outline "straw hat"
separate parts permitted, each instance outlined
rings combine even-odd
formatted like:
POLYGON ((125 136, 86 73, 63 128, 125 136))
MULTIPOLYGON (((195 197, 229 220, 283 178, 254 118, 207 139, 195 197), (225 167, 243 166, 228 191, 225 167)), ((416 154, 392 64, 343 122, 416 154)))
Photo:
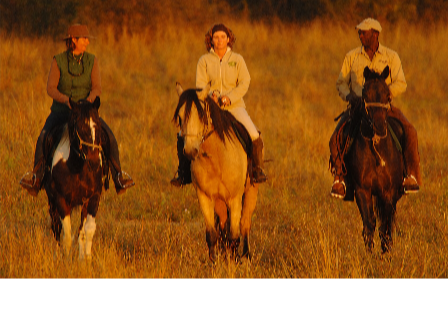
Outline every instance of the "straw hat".
POLYGON ((380 24, 377 20, 371 18, 367 18, 357 25, 355 28, 357 30, 367 31, 371 29, 381 32, 382 28, 380 24))
POLYGON ((68 28, 67 36, 63 38, 65 39, 63 40, 68 39, 73 37, 77 38, 81 37, 94 38, 94 36, 91 36, 86 25, 76 24, 74 24, 68 28))

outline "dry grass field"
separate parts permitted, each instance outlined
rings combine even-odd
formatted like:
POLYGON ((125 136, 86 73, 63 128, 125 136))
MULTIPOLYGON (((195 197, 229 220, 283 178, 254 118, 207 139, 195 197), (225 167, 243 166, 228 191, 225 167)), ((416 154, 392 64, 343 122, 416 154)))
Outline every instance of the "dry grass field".
MULTIPOLYGON (((171 121, 178 99, 175 89, 176 80, 186 88, 194 87, 196 63, 205 51, 203 37, 211 22, 198 28, 169 26, 162 30, 131 35, 124 33, 118 37, 110 27, 90 28, 95 37, 88 50, 99 58, 102 79, 101 116, 108 122, 119 142, 122 166, 136 181, 136 186, 118 198, 113 189, 103 194, 99 210, 91 264, 79 263, 76 243, 69 258, 62 255, 51 233, 45 191, 35 199, 19 186, 19 180, 24 173, 32 168, 35 142, 49 112, 51 100, 46 93, 46 82, 52 56, 64 50, 64 43, 45 39, 22 39, 4 36, 0 37, 0 278, 446 278, 448 274, 448 169, 446 163, 448 151, 447 62, 448 54, 448 26, 429 27, 384 23, 379 42, 399 52, 408 84, 407 92, 393 101, 417 128, 424 184, 418 194, 402 198, 398 204, 393 250, 387 258, 380 255, 378 232, 374 254, 367 254, 361 237, 362 223, 356 204, 334 200, 329 195, 332 177, 328 169, 328 140, 335 126, 333 120, 345 107, 334 86, 346 52, 360 44, 353 25, 315 22, 305 26, 279 24, 274 26, 227 20, 237 37, 234 50, 244 56, 252 78, 250 88, 245 100, 251 117, 262 131, 266 148, 268 183, 261 185, 251 233, 252 262, 239 265, 221 259, 214 267, 209 263, 205 235, 205 226, 193 187, 177 189, 168 184, 177 169, 176 128, 171 121)), ((73 232, 77 232, 80 219, 79 211, 73 211, 73 232)))

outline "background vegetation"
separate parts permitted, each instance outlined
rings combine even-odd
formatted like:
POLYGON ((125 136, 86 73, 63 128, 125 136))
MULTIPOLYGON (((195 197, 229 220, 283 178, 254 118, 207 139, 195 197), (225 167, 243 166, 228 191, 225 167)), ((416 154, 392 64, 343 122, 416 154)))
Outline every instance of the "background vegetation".
MULTIPOLYGON (((447 242, 448 180, 446 167, 448 115, 446 102, 448 42, 447 25, 435 19, 446 11, 446 1, 432 2, 430 8, 421 1, 397 1, 394 6, 369 1, 266 2, 257 13, 249 0, 240 5, 231 0, 220 6, 213 1, 191 1, 186 8, 182 1, 170 0, 166 5, 150 2, 72 1, 46 6, 37 1, 2 1, 0 84, 0 277, 9 278, 25 277, 190 278, 239 277, 262 278, 435 278, 448 276, 448 246, 447 242), (250 115, 262 131, 266 146, 266 167, 270 182, 261 186, 253 221, 251 246, 254 257, 251 264, 235 265, 222 259, 214 268, 208 261, 203 219, 193 188, 175 189, 168 184, 177 168, 176 129, 171 120, 177 101, 174 82, 178 81, 186 88, 194 86, 196 62, 205 51, 203 36, 212 23, 220 21, 227 23, 238 37, 234 50, 244 56, 252 78, 250 89, 245 98, 250 115), (363 17, 380 15, 383 28, 380 41, 400 54, 408 84, 407 92, 393 101, 417 128, 424 184, 419 194, 403 198, 398 204, 394 251, 386 258, 380 257, 378 235, 374 255, 366 254, 361 236, 362 224, 355 204, 333 200, 329 195, 332 178, 328 170, 328 141, 335 125, 332 120, 345 108, 334 87, 345 53, 359 44, 354 27, 363 17), (22 175, 32 167, 35 142, 49 112, 51 100, 46 93, 46 81, 52 56, 65 49, 60 39, 72 22, 86 22, 95 38, 88 49, 99 58, 103 86, 101 114, 114 131, 119 142, 123 169, 132 175, 137 185, 119 198, 112 189, 104 194, 99 211, 91 265, 78 263, 76 245, 70 258, 62 257, 50 231, 45 191, 33 199, 18 184, 22 175), (316 12, 308 17, 299 15, 305 9, 316 12), (424 24, 427 17, 433 18, 431 25, 424 24), (278 16, 266 16, 271 11, 278 16)), ((79 224, 79 212, 74 211, 73 233, 79 224)))

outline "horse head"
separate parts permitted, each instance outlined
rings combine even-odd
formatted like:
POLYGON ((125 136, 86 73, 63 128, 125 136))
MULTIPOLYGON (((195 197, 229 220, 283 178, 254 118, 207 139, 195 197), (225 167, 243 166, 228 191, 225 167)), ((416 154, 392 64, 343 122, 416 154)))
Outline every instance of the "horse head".
POLYGON ((204 140, 207 134, 209 125, 209 116, 206 111, 206 101, 210 89, 210 85, 203 89, 191 89, 183 90, 182 86, 178 83, 176 83, 177 92, 179 96, 179 101, 173 118, 173 122, 177 122, 180 128, 180 134, 184 140, 184 153, 190 160, 194 160, 197 156, 199 152, 199 147, 204 140))
POLYGON ((365 84, 362 93, 365 109, 365 115, 375 133, 380 136, 385 136, 387 131, 387 126, 386 122, 387 112, 390 108, 391 97, 389 88, 385 81, 389 75, 389 66, 386 67, 381 74, 372 71, 367 67, 365 67, 364 72, 365 84))
POLYGON ((72 108, 69 123, 69 132, 70 142, 73 149, 76 152, 85 160, 92 160, 90 161, 98 160, 99 156, 99 152, 101 149, 101 124, 98 111, 100 104, 100 99, 98 96, 93 103, 86 100, 75 102, 70 99, 70 104, 72 108))

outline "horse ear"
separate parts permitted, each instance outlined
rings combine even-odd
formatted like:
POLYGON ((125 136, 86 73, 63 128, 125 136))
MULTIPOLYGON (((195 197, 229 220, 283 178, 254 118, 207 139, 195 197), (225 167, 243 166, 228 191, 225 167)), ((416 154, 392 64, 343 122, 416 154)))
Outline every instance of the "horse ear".
POLYGON ((184 90, 183 89, 180 83, 176 82, 176 89, 179 97, 181 95, 184 90))
POLYGON ((93 106, 97 109, 99 109, 100 105, 100 98, 101 97, 97 96, 94 101, 93 104, 93 106))
POLYGON ((202 91, 198 92, 198 95, 197 93, 199 99, 201 100, 205 100, 207 97, 210 90, 210 83, 208 83, 206 87, 202 89, 202 91))
POLYGON ((389 67, 390 66, 386 66, 386 67, 381 74, 381 78, 385 79, 384 80, 388 78, 390 72, 389 67))
POLYGON ((366 66, 364 69, 363 75, 366 80, 371 77, 372 71, 366 66))

